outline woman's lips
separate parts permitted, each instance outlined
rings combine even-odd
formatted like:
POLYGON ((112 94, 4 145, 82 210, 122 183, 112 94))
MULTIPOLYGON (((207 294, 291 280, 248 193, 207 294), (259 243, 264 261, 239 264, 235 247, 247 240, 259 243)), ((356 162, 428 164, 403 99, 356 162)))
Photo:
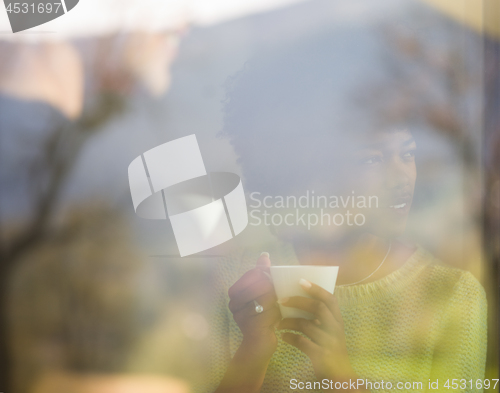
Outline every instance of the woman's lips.
POLYGON ((404 215, 408 214, 408 213, 410 209, 412 197, 409 194, 408 196, 397 198, 393 203, 388 206, 389 209, 397 214, 404 215))

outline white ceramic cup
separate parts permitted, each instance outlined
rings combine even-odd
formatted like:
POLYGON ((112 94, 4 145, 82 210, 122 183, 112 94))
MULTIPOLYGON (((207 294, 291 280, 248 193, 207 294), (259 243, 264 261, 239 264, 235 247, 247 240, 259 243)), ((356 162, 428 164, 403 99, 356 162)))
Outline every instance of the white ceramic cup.
MULTIPOLYGON (((302 278, 323 288, 333 294, 334 292, 339 266, 321 266, 301 265, 299 266, 271 266, 270 271, 277 298, 282 299, 286 297, 297 296, 302 296, 311 298, 301 286, 299 282, 302 278)), ((311 313, 296 308, 283 306, 279 304, 280 310, 283 318, 296 318, 315 319, 311 313)))

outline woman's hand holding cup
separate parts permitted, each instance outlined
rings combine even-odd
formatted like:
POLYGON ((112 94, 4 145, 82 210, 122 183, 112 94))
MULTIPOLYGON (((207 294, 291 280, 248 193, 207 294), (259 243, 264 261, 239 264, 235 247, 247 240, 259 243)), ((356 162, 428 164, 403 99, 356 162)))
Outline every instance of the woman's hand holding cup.
POLYGON ((262 359, 269 359, 277 348, 277 338, 275 334, 275 328, 282 318, 277 303, 277 299, 272 281, 270 277, 270 267, 271 263, 268 253, 264 252, 259 257, 255 268, 245 273, 228 291, 230 301, 228 306, 233 315, 235 321, 243 334, 243 341, 240 348, 244 349, 245 353, 253 358, 262 359), (261 310, 258 305, 262 306, 262 312, 257 312, 261 310))

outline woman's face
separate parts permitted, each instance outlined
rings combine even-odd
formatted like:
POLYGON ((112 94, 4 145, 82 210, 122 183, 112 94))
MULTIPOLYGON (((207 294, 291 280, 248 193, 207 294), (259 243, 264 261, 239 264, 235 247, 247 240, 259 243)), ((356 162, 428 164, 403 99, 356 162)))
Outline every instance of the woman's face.
POLYGON ((351 158, 346 157, 346 170, 344 178, 345 184, 344 193, 355 191, 355 195, 361 195, 371 201, 368 208, 356 208, 367 218, 363 229, 370 233, 384 237, 392 237, 400 235, 404 232, 413 197, 416 178, 416 171, 415 158, 416 144, 410 132, 405 131, 378 132, 362 139, 360 144, 354 143, 352 149, 347 149, 351 158))
MULTIPOLYGON (((317 225, 299 227, 282 225, 276 229, 278 236, 295 242, 307 237, 310 244, 326 246, 341 242, 346 238, 367 233, 386 238, 399 236, 404 232, 413 197, 416 176, 415 155, 416 145, 411 134, 407 131, 396 131, 386 132, 382 131, 368 134, 352 134, 341 141, 337 140, 329 157, 323 157, 322 171, 309 179, 307 189, 310 195, 327 195, 328 207, 322 206, 317 202, 311 209, 300 209, 300 213, 313 214, 317 225)), ((305 191, 301 189, 300 195, 305 195, 305 191)))

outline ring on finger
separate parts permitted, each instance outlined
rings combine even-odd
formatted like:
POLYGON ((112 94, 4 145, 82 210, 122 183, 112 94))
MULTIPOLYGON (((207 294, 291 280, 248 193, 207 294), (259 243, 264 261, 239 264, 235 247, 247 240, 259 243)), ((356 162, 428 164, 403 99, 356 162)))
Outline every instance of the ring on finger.
POLYGON ((259 314, 263 312, 264 310, 263 306, 259 304, 256 300, 252 301, 254 302, 255 308, 255 312, 259 314))

